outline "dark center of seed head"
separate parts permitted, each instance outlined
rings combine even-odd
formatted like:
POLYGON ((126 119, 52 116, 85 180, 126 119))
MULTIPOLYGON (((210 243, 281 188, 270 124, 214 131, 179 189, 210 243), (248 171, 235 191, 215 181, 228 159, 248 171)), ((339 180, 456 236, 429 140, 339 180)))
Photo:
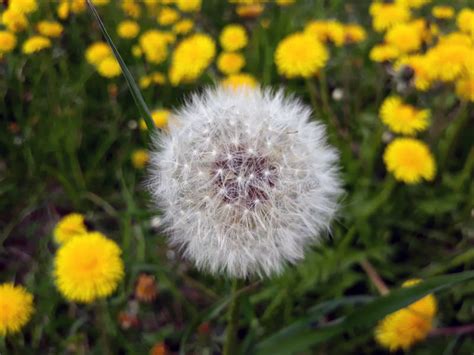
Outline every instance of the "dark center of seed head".
POLYGON ((276 185, 277 173, 277 168, 269 162, 268 158, 260 155, 256 151, 244 146, 236 146, 231 148, 228 152, 218 155, 211 167, 211 173, 215 188, 215 193, 222 198, 224 203, 240 207, 246 209, 254 209, 258 204, 263 203, 269 199, 268 193, 268 189, 276 185))

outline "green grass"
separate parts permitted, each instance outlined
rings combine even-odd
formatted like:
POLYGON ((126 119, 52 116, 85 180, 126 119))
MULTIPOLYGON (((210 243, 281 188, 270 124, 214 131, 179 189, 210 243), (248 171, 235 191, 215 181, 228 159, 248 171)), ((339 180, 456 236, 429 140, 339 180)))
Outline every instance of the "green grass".
MULTIPOLYGON (((62 22, 65 28, 62 39, 53 39, 53 48, 28 57, 20 53, 21 43, 34 29, 18 34, 18 48, 0 62, 0 273, 0 282, 13 281, 25 285, 35 296, 35 315, 21 333, 0 340, 0 354, 74 353, 83 354, 147 354, 155 343, 164 341, 171 352, 185 354, 220 353, 225 337, 232 280, 202 274, 167 247, 165 235, 151 226, 151 219, 161 213, 153 208, 143 185, 146 173, 133 167, 129 159, 133 150, 149 146, 148 134, 129 128, 140 116, 123 76, 110 80, 100 77, 84 58, 86 46, 103 37, 93 17, 85 11, 62 22), (52 229, 59 218, 72 210, 85 214, 90 225, 116 241, 122 249, 127 273, 117 292, 104 302, 87 306, 66 302, 56 290, 51 273, 56 246, 52 239, 52 229), (118 313, 131 308, 136 280, 140 272, 155 275, 160 293, 155 303, 139 305, 140 326, 123 330, 118 321, 118 313), (199 333, 197 327, 209 321, 209 333, 199 333), (117 84, 117 96, 109 95, 108 85, 117 84)), ((410 101, 433 111, 430 129, 419 137, 429 144, 439 168, 434 182, 411 186, 397 182, 386 172, 382 158, 388 132, 377 117, 380 104, 388 94, 395 91, 396 79, 367 57, 371 47, 383 39, 370 28, 369 1, 302 1, 284 10, 269 4, 261 17, 272 21, 266 30, 256 21, 245 22, 250 34, 249 46, 245 49, 246 69, 265 85, 281 86, 310 104, 314 99, 316 116, 328 124, 329 140, 340 152, 345 193, 340 214, 328 239, 308 252, 304 261, 272 279, 247 281, 241 291, 237 334, 240 353, 375 354, 383 351, 373 338, 373 327, 379 318, 434 290, 439 304, 437 322, 440 327, 452 327, 473 322, 474 290, 472 271, 474 265, 472 212, 474 157, 472 127, 472 103, 461 103, 449 85, 425 93, 409 92, 410 101), (369 38, 360 44, 337 48, 330 46, 331 58, 319 80, 286 80, 278 75, 273 60, 274 49, 285 35, 301 29, 307 20, 331 18, 364 25, 369 38), (392 293, 388 300, 380 296, 360 264, 367 259, 390 288, 396 289, 408 278, 429 279, 424 285, 392 293), (335 101, 330 94, 337 87, 344 91, 343 100, 335 101)), ((213 65, 197 82, 188 85, 157 87, 142 91, 148 107, 178 108, 188 94, 220 77, 213 65)), ((115 26, 125 16, 113 3, 98 11, 135 79, 152 68, 144 61, 131 55, 131 43, 115 36, 115 26)), ((228 23, 241 21, 232 10, 233 6, 218 0, 204 2, 202 10, 196 17, 198 28, 217 38, 221 28, 228 23)), ((429 338, 412 349, 414 354, 471 354, 474 341, 465 334, 429 338)), ((54 2, 44 2, 29 22, 56 18, 54 2)), ((145 29, 156 24, 151 18, 139 20, 145 29)), ((460 0, 454 4, 458 10, 469 3, 460 0)), ((169 61, 154 70, 167 71, 169 61)), ((429 15, 429 7, 420 13, 429 15)))

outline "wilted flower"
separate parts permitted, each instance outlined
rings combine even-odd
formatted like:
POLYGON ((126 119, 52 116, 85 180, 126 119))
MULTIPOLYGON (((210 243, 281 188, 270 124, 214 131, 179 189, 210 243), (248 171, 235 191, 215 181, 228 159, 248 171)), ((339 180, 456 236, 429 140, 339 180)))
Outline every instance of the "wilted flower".
POLYGON ((118 245, 113 241, 107 238, 102 234, 98 232, 92 232, 81 236, 77 236, 61 246, 56 255, 54 267, 55 282, 58 289, 65 298, 71 301, 86 303, 90 303, 97 299, 109 296, 117 287, 124 274, 124 267, 120 256, 121 251, 118 245))
POLYGON ((87 233, 87 227, 85 223, 85 219, 83 215, 78 213, 71 213, 61 218, 61 219, 56 225, 53 231, 53 235, 55 240, 59 245, 68 241, 72 238, 79 235, 83 235, 87 233))
POLYGON ((144 274, 140 274, 137 281, 135 288, 135 298, 140 301, 148 303, 154 301, 157 296, 157 287, 155 277, 150 275, 144 274))
POLYGON ((176 115, 176 124, 169 124, 169 134, 161 136, 155 141, 159 151, 152 154, 152 174, 149 186, 151 192, 164 211, 163 217, 169 228, 171 245, 181 246, 185 256, 193 261, 197 267, 214 273, 223 272, 234 277, 261 276, 281 273, 286 263, 294 263, 303 258, 305 249, 311 244, 320 240, 321 234, 328 230, 337 208, 337 199, 341 192, 336 163, 338 158, 336 151, 327 145, 324 128, 319 123, 309 122, 311 111, 298 100, 284 97, 283 93, 246 87, 240 90, 208 89, 201 95, 195 95, 176 115))
POLYGON ((24 54, 30 54, 35 53, 47 48, 51 47, 51 41, 49 38, 41 36, 33 36, 29 38, 23 43, 23 45, 22 50, 24 54))
POLYGON ((423 179, 430 181, 434 179, 436 171, 436 167, 434 159, 427 145, 419 140, 411 138, 395 138, 387 147, 384 153, 384 160, 387 170, 393 174, 397 180, 410 184, 414 184, 418 183, 423 179))
POLYGON ((426 129, 429 123, 430 111, 427 109, 420 110, 411 105, 404 103, 399 96, 389 96, 383 103, 380 110, 380 116, 383 122, 389 127, 392 132, 410 135, 420 132, 426 129))
POLYGON ((236 89, 241 88, 247 86, 251 88, 255 88, 258 84, 258 81, 251 74, 245 73, 239 73, 237 74, 233 74, 226 77, 221 83, 223 86, 232 89, 236 89))
POLYGON ((231 52, 222 52, 218 57, 217 62, 217 66, 220 71, 225 74, 234 74, 239 72, 245 64, 245 59, 243 55, 239 53, 231 52))
MULTIPOLYGON (((415 344, 425 339, 433 327, 433 323, 437 308, 436 300, 432 294, 426 296, 406 307, 386 316, 377 326, 375 332, 375 338, 381 345, 391 351, 402 350, 406 351, 415 344)), ((409 287, 417 284, 421 280, 408 280, 401 287, 409 287)))
POLYGON ((303 33, 295 33, 286 37, 279 43, 275 53, 275 61, 279 73, 288 78, 302 77, 307 78, 317 74, 325 65, 329 57, 326 47, 317 39, 313 36, 303 33))
POLYGON ((227 25, 222 31, 219 38, 222 48, 227 51, 234 51, 239 50, 243 48, 247 45, 248 40, 246 32, 244 26, 238 25, 233 24, 231 25, 227 25))
POLYGON ((33 312, 33 297, 23 286, 16 286, 11 283, 0 284, 0 337, 3 337, 9 334, 18 332, 29 320, 33 312))
POLYGON ((149 353, 151 355, 165 355, 167 354, 167 350, 166 346, 164 342, 159 342, 161 343, 156 343, 151 349, 149 353))

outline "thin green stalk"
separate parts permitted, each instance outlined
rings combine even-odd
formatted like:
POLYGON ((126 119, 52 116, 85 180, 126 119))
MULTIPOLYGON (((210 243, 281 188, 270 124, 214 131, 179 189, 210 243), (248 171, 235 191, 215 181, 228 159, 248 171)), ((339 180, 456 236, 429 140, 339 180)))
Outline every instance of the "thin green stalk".
POLYGON ((309 95, 311 104, 314 112, 319 116, 321 116, 320 108, 318 104, 317 97, 317 89, 314 83, 311 78, 307 78, 306 81, 306 85, 309 95))
POLYGON ((136 83, 127 66, 123 60, 114 43, 107 31, 104 24, 101 19, 99 14, 90 0, 86 0, 89 8, 92 14, 95 18, 101 30, 101 31, 112 50, 114 55, 118 62, 122 70, 122 72, 127 82, 130 91, 139 110, 141 115, 146 123, 147 127, 150 132, 154 132, 155 126, 152 119, 150 111, 136 83))
POLYGON ((228 312, 228 322, 226 330, 226 336, 223 351, 223 355, 232 355, 237 354, 237 341, 236 337, 238 328, 239 314, 239 307, 240 295, 238 291, 239 284, 238 279, 234 279, 232 285, 232 293, 233 297, 228 312))
POLYGON ((101 300, 97 302, 96 312, 97 322, 97 326, 100 336, 100 340, 102 348, 102 354, 107 355, 111 355, 112 353, 110 346, 110 342, 109 337, 107 332, 108 328, 107 321, 108 317, 107 310, 107 304, 105 300, 101 300))

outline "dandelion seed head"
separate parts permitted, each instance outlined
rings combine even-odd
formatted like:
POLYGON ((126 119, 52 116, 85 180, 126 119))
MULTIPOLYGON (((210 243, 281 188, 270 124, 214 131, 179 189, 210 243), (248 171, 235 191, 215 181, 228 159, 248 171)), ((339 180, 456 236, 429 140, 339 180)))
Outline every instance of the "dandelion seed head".
POLYGON ((241 89, 206 89, 202 95, 195 95, 176 113, 168 135, 155 136, 156 150, 151 157, 150 191, 163 210, 163 222, 167 225, 171 244, 181 248, 185 257, 193 261, 198 268, 215 273, 223 272, 232 277, 246 277, 252 275, 267 276, 280 273, 285 265, 302 259, 307 246, 319 240, 328 229, 337 208, 337 200, 341 190, 336 163, 338 158, 336 151, 327 145, 323 125, 309 121, 312 111, 296 99, 285 97, 283 93, 246 87, 241 89))

